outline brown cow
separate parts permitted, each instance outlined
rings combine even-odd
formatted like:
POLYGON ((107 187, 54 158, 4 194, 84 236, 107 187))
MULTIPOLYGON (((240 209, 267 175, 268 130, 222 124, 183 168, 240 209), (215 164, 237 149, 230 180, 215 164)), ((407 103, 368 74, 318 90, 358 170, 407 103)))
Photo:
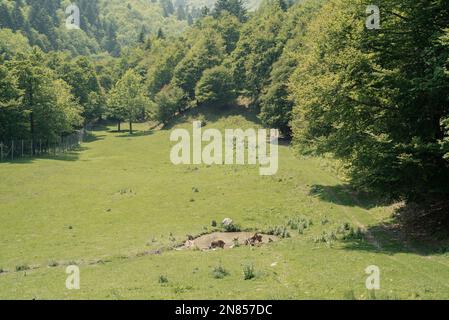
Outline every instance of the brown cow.
POLYGON ((218 241, 213 241, 209 247, 209 249, 213 249, 218 248, 224 249, 225 245, 225 242, 221 240, 216 240, 218 241))
POLYGON ((263 236, 256 233, 254 236, 246 240, 245 243, 246 245, 250 245, 253 246, 259 243, 262 243, 263 240, 263 236))

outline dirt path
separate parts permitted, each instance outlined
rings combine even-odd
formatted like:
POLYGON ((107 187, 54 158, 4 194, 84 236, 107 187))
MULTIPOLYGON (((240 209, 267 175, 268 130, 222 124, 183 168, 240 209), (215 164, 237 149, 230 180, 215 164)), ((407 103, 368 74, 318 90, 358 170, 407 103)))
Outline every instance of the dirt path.
MULTIPOLYGON (((364 224, 359 221, 354 215, 349 212, 345 206, 341 206, 345 212, 353 221, 365 234, 367 240, 369 244, 373 245, 377 250, 381 251, 385 250, 381 243, 375 237, 367 228, 364 224)), ((389 254, 388 258, 401 266, 402 268, 407 269, 420 274, 423 277, 439 284, 442 284, 444 287, 449 288, 449 284, 443 283, 439 280, 424 272, 416 269, 393 256, 389 254)), ((425 257, 421 255, 418 250, 405 241, 398 239, 390 234, 384 233, 390 240, 396 241, 405 248, 409 251, 415 254, 419 258, 427 261, 433 257, 425 257)), ((349 192, 347 193, 351 198, 360 208, 364 212, 369 213, 369 211, 363 208, 361 204, 357 198, 349 192)), ((432 259, 432 263, 436 263, 445 267, 449 267, 449 265, 439 261, 433 260, 432 259)), ((330 191, 332 197, 336 199, 340 199, 334 192, 330 191)))

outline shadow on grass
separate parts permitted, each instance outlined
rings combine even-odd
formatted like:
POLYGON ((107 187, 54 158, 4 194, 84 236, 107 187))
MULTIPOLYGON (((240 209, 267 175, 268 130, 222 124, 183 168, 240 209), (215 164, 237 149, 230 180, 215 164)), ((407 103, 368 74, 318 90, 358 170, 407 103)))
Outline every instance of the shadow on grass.
POLYGON ((203 119, 207 122, 216 122, 223 118, 234 116, 242 116, 246 120, 254 123, 258 125, 262 125, 260 121, 257 117, 257 113, 251 110, 250 108, 242 106, 235 105, 233 106, 229 106, 218 108, 215 107, 201 106, 186 110, 172 119, 172 120, 163 126, 162 130, 169 130, 178 125, 186 122, 190 118, 195 118, 195 117, 203 119))
POLYGON ((115 131, 117 133, 119 133, 119 135, 115 135, 116 138, 135 138, 139 137, 150 136, 154 134, 154 132, 153 130, 143 131, 136 130, 132 133, 134 134, 130 134, 128 130, 128 132, 124 131, 119 132, 115 131))
POLYGON ((29 164, 41 159, 53 160, 58 161, 77 161, 81 152, 90 149, 84 146, 80 146, 70 150, 63 152, 59 152, 55 153, 51 152, 47 154, 37 155, 32 157, 30 156, 25 156, 25 157, 7 161, 0 162, 0 164, 4 163, 11 164, 29 164))
POLYGON ((94 132, 105 131, 109 131, 109 126, 114 125, 116 125, 112 122, 105 121, 101 121, 92 126, 91 130, 89 131, 94 132))
POLYGON ((4 159, 4 161, 0 163, 17 164, 28 164, 32 163, 36 160, 41 159, 46 159, 60 161, 74 161, 78 160, 81 152, 88 150, 87 144, 104 139, 105 135, 97 134, 92 133, 92 132, 101 130, 92 130, 84 136, 82 144, 71 149, 63 152, 57 149, 55 150, 51 144, 50 146, 50 150, 46 153, 40 155, 30 156, 25 156, 20 158, 10 159, 4 159))
POLYGON ((381 198, 375 195, 366 193, 358 192, 349 184, 342 184, 340 185, 327 186, 323 185, 313 185, 310 190, 309 195, 316 197, 323 201, 333 203, 339 205, 354 207, 360 207, 364 209, 370 209, 375 207, 392 205, 393 201, 383 198, 381 198))
POLYGON ((79 147, 74 149, 63 153, 58 153, 55 155, 50 155, 39 157, 42 159, 47 159, 59 161, 75 161, 79 160, 79 157, 80 153, 85 151, 89 149, 89 148, 81 146, 79 147))
POLYGON ((105 140, 103 139, 107 136, 103 134, 94 134, 91 132, 90 132, 86 134, 83 140, 83 143, 91 143, 96 141, 105 140))
MULTIPOLYGON (((412 253, 424 256, 433 255, 449 255, 449 214, 449 206, 439 210, 438 216, 429 209, 422 205, 410 204, 396 208, 391 219, 366 228, 366 233, 372 236, 379 243, 380 248, 371 243, 366 240, 347 240, 342 241, 346 250, 355 250, 379 252, 388 254, 405 253, 412 253)), ((395 202, 370 194, 357 192, 349 185, 337 185, 333 186, 313 185, 310 191, 310 195, 317 197, 321 200, 339 205, 351 207, 359 207, 368 210, 372 208, 392 205, 395 202)))
POLYGON ((445 256, 449 256, 449 242, 446 235, 446 240, 438 240, 430 235, 428 234, 423 237, 418 237, 417 235, 408 233, 405 227, 401 225, 394 220, 386 223, 369 226, 366 230, 366 234, 372 235, 380 245, 381 248, 377 247, 365 240, 351 241, 342 241, 344 245, 344 250, 363 251, 382 253, 390 255, 401 253, 407 253, 416 254, 422 256, 438 255, 445 256))

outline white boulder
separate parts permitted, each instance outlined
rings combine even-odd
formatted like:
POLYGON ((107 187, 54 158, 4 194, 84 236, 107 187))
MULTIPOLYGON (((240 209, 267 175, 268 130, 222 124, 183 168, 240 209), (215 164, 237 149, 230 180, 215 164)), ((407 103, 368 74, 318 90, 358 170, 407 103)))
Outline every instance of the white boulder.
POLYGON ((222 222, 222 225, 227 226, 229 226, 233 224, 233 220, 229 218, 225 218, 222 222))

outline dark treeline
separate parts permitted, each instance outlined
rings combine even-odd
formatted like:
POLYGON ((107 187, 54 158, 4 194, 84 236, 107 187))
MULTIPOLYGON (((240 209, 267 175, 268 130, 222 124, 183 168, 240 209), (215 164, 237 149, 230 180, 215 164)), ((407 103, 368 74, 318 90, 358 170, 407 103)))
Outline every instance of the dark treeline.
MULTIPOLYGON (((21 20, 16 7, 21 8, 20 0, 8 5, 10 22, 0 30, 1 73, 0 84, 0 136, 11 137, 61 135, 87 121, 105 117, 121 122, 132 122, 149 118, 165 123, 184 109, 200 106, 219 108, 232 104, 239 98, 249 102, 265 126, 280 129, 284 135, 293 139, 293 144, 300 153, 331 154, 344 161, 351 184, 359 190, 378 192, 394 199, 438 203, 449 199, 449 88, 448 73, 449 43, 449 0, 384 0, 379 2, 381 30, 370 30, 365 28, 367 1, 335 0, 306 0, 295 3, 282 0, 266 0, 255 13, 248 13, 242 0, 219 0, 213 9, 204 9, 180 36, 160 27, 152 32, 141 31, 135 45, 115 50, 114 34, 98 16, 96 1, 88 1, 92 13, 83 18, 88 37, 109 53, 98 56, 78 56, 62 52, 58 39, 49 26, 58 24, 45 23, 40 26, 40 19, 57 21, 58 15, 45 18, 31 14, 34 2, 48 5, 56 1, 28 1, 28 17, 21 20), (37 45, 49 53, 44 53, 32 45, 37 45), (13 25, 23 20, 24 27, 13 25)), ((175 15, 175 6, 170 1, 160 15, 175 15)))

